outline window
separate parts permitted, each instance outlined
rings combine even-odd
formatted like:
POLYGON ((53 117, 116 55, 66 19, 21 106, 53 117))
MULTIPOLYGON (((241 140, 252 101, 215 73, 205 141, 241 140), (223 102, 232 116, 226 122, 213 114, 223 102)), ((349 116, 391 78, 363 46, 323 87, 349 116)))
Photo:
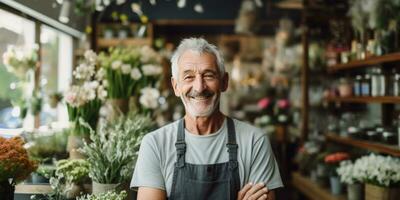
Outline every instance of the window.
POLYGON ((45 102, 42 109, 41 120, 41 125, 47 125, 53 122, 68 122, 68 118, 65 107, 61 104, 56 105, 52 105, 51 101, 55 94, 62 94, 63 91, 66 90, 71 80, 72 74, 72 62, 73 58, 72 53, 73 45, 72 47, 73 41, 72 37, 54 29, 48 26, 42 25, 40 38, 41 48, 41 71, 40 82, 42 87, 42 91, 45 96, 45 102))
MULTIPOLYGON (((35 45, 35 35, 40 33, 40 46, 41 44, 40 61, 41 65, 39 74, 40 92, 42 99, 42 106, 39 125, 48 125, 54 122, 61 122, 64 124, 68 123, 68 117, 66 109, 63 104, 52 104, 52 98, 56 94, 60 94, 68 88, 72 75, 73 49, 73 38, 69 35, 63 33, 49 26, 44 25, 28 19, 0 9, 0 105, 0 134, 5 133, 9 133, 23 127, 29 130, 33 127, 35 119, 29 112, 24 120, 20 119, 19 115, 22 111, 15 105, 22 99, 23 93, 19 86, 21 85, 19 79, 12 74, 8 72, 3 62, 2 56, 9 46, 13 46, 23 49, 32 49, 35 45), (40 25, 40 31, 37 30, 36 24, 40 25)), ((29 84, 31 88, 34 84, 29 84)))
MULTIPOLYGON (((13 45, 19 48, 32 48, 35 43, 35 23, 32 21, 2 10, 0 10, 0 56, 7 50, 8 46, 13 45)), ((13 129, 22 127, 22 121, 19 117, 19 109, 13 108, 12 103, 16 104, 19 98, 20 100, 23 93, 19 89, 18 79, 12 74, 7 71, 5 67, 2 59, 0 59, 0 129, 13 129)))

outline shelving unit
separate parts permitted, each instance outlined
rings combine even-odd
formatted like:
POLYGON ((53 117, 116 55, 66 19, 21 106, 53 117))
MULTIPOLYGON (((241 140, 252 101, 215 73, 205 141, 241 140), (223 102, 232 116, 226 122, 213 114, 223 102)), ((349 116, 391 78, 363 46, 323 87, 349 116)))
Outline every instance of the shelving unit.
POLYGON ((391 104, 400 103, 400 97, 388 96, 384 96, 382 97, 330 97, 326 99, 325 100, 329 102, 346 103, 376 103, 391 104))
POLYGON ((153 24, 149 23, 145 24, 146 28, 144 32, 143 37, 134 36, 139 26, 143 26, 143 24, 137 23, 132 23, 125 26, 121 24, 115 23, 104 23, 98 25, 98 29, 96 36, 96 44, 98 50, 109 48, 107 47, 122 46, 136 46, 151 45, 153 41, 153 24), (117 33, 120 29, 124 29, 128 34, 126 38, 118 38, 117 33), (106 29, 112 29, 114 34, 113 37, 109 38, 104 37, 104 33, 106 29))
POLYGON ((374 142, 363 140, 354 139, 349 137, 340 136, 334 133, 328 133, 325 135, 327 140, 330 141, 337 143, 351 146, 368 150, 373 151, 378 153, 382 153, 389 154, 393 156, 400 156, 400 148, 396 145, 389 145, 376 142, 374 142))
POLYGON ((313 200, 343 200, 347 199, 344 196, 340 195, 341 196, 333 195, 331 194, 328 189, 324 188, 323 188, 316 183, 313 182, 313 181, 297 172, 293 172, 292 175, 292 182, 291 182, 294 187, 301 192, 310 199, 313 200))
POLYGON ((400 52, 396 52, 396 53, 387 54, 382 56, 376 56, 361 60, 352 61, 348 63, 338 64, 327 68, 328 73, 335 73, 339 71, 355 69, 360 68, 364 68, 379 64, 395 62, 400 62, 400 52))

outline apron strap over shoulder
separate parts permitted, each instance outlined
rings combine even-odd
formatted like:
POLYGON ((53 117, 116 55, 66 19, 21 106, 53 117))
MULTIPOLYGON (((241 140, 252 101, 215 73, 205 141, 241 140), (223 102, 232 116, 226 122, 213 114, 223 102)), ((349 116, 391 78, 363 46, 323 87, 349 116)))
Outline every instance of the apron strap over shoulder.
POLYGON ((228 135, 228 141, 226 145, 228 149, 229 157, 229 162, 231 171, 232 170, 236 168, 238 164, 237 159, 238 146, 236 142, 236 136, 234 124, 233 120, 231 118, 227 117, 228 135))
POLYGON ((177 153, 177 160, 176 165, 179 167, 183 167, 185 163, 185 159, 186 147, 184 130, 184 119, 181 119, 178 124, 178 129, 177 140, 175 144, 177 153))

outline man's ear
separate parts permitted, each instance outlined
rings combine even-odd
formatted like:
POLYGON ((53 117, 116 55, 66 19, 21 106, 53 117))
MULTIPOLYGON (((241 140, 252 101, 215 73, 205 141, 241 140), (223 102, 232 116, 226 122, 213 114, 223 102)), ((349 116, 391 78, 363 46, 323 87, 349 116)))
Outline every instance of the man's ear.
POLYGON ((222 80, 221 91, 224 92, 227 90, 229 83, 229 76, 227 72, 226 71, 222 78, 222 80))
POLYGON ((171 84, 173 88, 175 95, 175 96, 180 97, 180 93, 178 88, 177 85, 178 84, 176 79, 173 77, 171 77, 171 84))

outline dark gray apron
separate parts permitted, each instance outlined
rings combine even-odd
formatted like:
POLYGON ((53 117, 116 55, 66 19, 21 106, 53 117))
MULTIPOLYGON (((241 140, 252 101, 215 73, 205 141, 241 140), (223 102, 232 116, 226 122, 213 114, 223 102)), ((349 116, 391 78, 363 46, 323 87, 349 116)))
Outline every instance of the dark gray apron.
POLYGON ((227 118, 228 132, 228 136, 227 147, 229 155, 229 161, 224 163, 201 165, 190 164, 185 162, 186 143, 185 142, 185 127, 183 119, 179 121, 177 140, 175 144, 177 155, 177 160, 175 164, 171 193, 169 199, 174 200, 235 200, 237 199, 237 195, 240 189, 240 182, 237 157, 237 153, 238 145, 236 144, 234 123, 232 119, 227 118))

